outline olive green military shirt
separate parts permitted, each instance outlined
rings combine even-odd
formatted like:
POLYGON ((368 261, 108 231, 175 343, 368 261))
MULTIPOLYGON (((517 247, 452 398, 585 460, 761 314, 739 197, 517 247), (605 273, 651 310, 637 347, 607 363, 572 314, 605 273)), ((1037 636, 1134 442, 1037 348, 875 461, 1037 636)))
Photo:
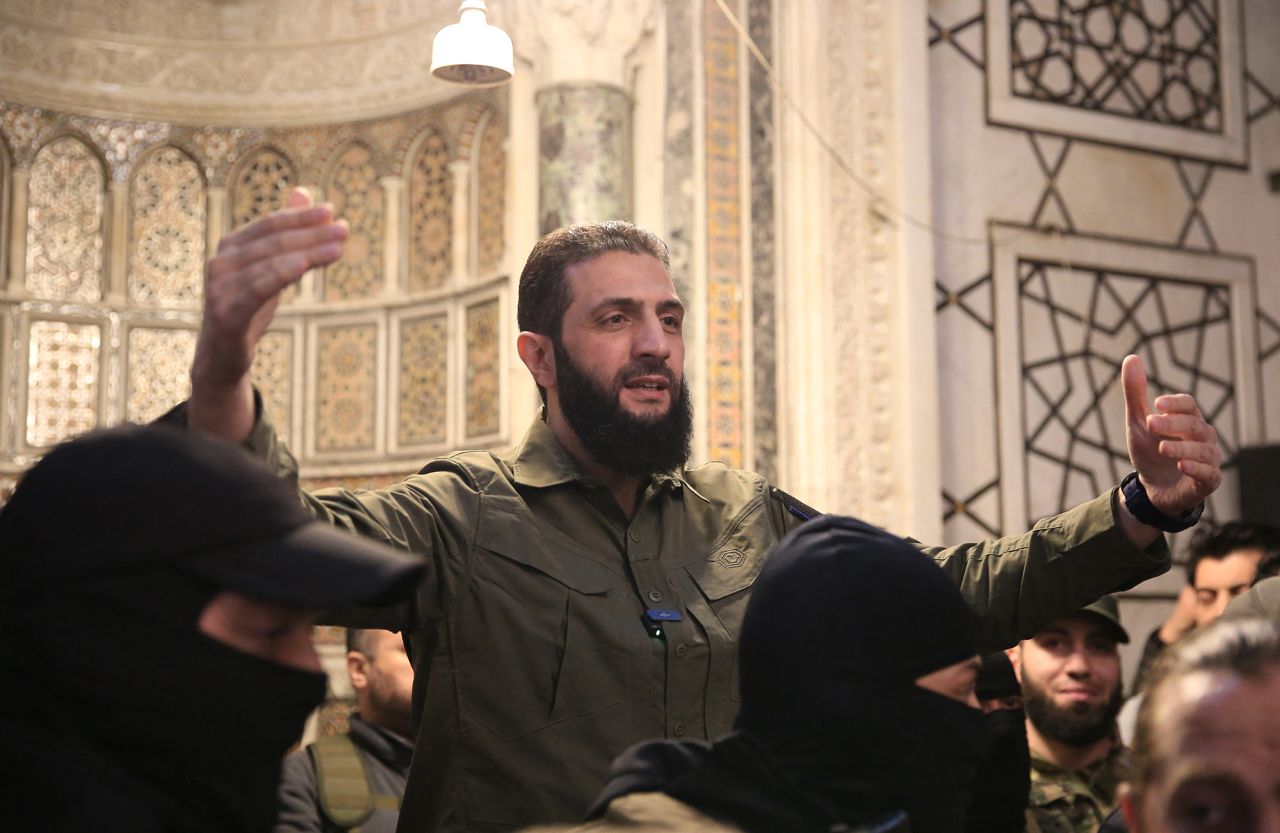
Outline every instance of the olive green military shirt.
MULTIPOLYGON (((803 520, 788 509, 786 498, 758 475, 713 464, 653 478, 629 520, 602 484, 580 472, 542 421, 535 421, 523 442, 509 453, 464 452, 438 459, 399 484, 374 491, 322 490, 302 497, 316 516, 353 532, 421 555, 431 566, 412 603, 391 610, 349 612, 339 623, 404 631, 415 669, 414 711, 420 725, 401 817, 401 831, 498 830, 537 823, 578 821, 596 797, 612 758, 639 741, 656 738, 712 739, 730 730, 739 705, 735 646, 751 586, 775 542, 803 520), (682 618, 665 624, 663 638, 654 638, 641 617, 650 608, 675 610, 682 618)), ((982 619, 985 648, 1006 647, 1099 597, 1168 569, 1168 552, 1163 542, 1143 552, 1133 547, 1114 521, 1113 495, 1105 495, 1013 538, 947 549, 924 548, 957 582, 982 619)), ((296 477, 296 465, 263 418, 247 443, 285 476, 296 477)))
POLYGON ((1028 806, 1027 833, 1095 833, 1104 820, 1117 808, 1117 787, 1131 775, 1131 757, 1128 749, 1117 742, 1107 756, 1081 770, 1071 770, 1060 767, 1032 754, 1031 759, 1031 784, 1028 806))

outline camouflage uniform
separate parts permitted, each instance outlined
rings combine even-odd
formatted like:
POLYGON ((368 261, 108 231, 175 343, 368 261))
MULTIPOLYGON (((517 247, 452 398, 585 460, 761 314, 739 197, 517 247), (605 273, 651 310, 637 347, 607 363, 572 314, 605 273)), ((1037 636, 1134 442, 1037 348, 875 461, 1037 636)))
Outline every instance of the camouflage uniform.
POLYGON ((1081 770, 1068 770, 1041 759, 1033 753, 1031 757, 1031 785, 1027 815, 1027 833, 1094 833, 1116 807, 1118 786, 1131 774, 1131 758, 1129 750, 1117 742, 1107 756, 1081 770))

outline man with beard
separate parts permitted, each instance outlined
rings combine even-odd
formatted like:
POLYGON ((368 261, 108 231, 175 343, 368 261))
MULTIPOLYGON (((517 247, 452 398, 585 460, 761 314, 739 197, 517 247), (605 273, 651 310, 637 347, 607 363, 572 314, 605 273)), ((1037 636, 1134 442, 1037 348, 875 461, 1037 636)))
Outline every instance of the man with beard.
MULTIPOLYGON (((581 818, 614 756, 647 737, 712 738, 728 732, 737 711, 736 642, 751 587, 774 543, 814 512, 758 476, 715 464, 687 469, 692 408, 684 381, 683 305, 674 289, 663 241, 628 223, 615 221, 560 228, 535 245, 519 280, 517 352, 543 394, 544 410, 518 446, 507 453, 463 452, 430 462, 417 476, 377 491, 327 490, 301 497, 318 518, 419 554, 430 567, 413 603, 345 622, 405 631, 416 672, 417 749, 401 814, 402 831, 483 830, 581 818)), ((981 645, 1002 648, 1103 594, 1167 569, 1168 555, 1158 529, 1187 523, 1221 478, 1217 441, 1189 395, 1161 396, 1149 411, 1141 361, 1131 356, 1123 370, 1131 455, 1139 472, 1127 484, 1015 538, 928 551, 981 615, 981 645)), ((250 447, 270 461, 284 477, 296 478, 296 465, 275 436, 248 377, 255 348, 286 285, 340 256, 346 227, 297 191, 284 211, 245 226, 224 240, 206 270, 204 319, 192 368, 192 399, 169 418, 250 447)))
POLYGON ((347 667, 356 702, 356 711, 349 719, 349 732, 322 738, 285 759, 280 791, 280 814, 274 833, 335 833, 358 828, 363 833, 394 833, 413 751, 411 705, 413 674, 401 637, 389 631, 351 628, 347 630, 347 667))
POLYGON ((1129 776, 1130 755, 1119 739, 1114 720, 1123 702, 1121 670, 1117 644, 1130 639, 1120 622, 1116 601, 1109 595, 1073 614, 1060 618, 1039 633, 1007 651, 1021 682, 1031 763, 1031 786, 1027 817, 1028 833, 1093 833, 1118 805, 1117 787, 1129 776))

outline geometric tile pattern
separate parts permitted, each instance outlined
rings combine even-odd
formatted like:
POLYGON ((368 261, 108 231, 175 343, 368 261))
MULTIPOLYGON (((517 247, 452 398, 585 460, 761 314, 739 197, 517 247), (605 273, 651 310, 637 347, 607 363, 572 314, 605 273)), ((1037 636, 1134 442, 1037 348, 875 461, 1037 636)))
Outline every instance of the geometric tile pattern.
POLYGON ((465 421, 465 433, 468 438, 496 434, 500 429, 500 389, 499 303, 497 298, 468 306, 466 310, 465 421))
POLYGON ((506 161, 504 145, 504 133, 500 120, 491 118, 482 135, 478 161, 477 251, 479 271, 483 274, 499 264, 504 250, 504 234, 506 182, 506 161))
POLYGON ((127 343, 126 398, 126 419, 135 422, 148 422, 162 415, 176 403, 186 399, 190 390, 190 369, 196 341, 196 331, 183 329, 134 327, 128 330, 127 343))
POLYGON ((39 151, 30 170, 26 266, 26 289, 38 298, 73 301, 96 301, 102 296, 103 209, 105 180, 100 162, 84 144, 70 136, 52 141, 39 151))
POLYGON ((25 439, 27 447, 44 448, 96 427, 100 421, 98 406, 101 381, 101 357, 102 329, 98 324, 40 320, 31 323, 28 347, 27 387, 25 439))
MULTIPOLYGON (((287 198, 296 177, 292 164, 279 151, 263 146, 242 163, 230 186, 231 229, 235 229, 284 207, 287 198)), ((298 283, 293 283, 281 293, 281 303, 290 303, 298 295, 298 283)))
POLYGON ((423 142, 412 169, 409 186, 409 225, 410 229, 408 285, 411 293, 442 287, 452 271, 452 249, 453 175, 449 167, 449 156, 443 137, 433 130, 423 142))
POLYGON ((447 440, 448 371, 448 317, 445 312, 402 321, 400 333, 400 374, 397 428, 398 443, 402 445, 442 444, 447 440))
POLYGON ((742 268, 741 263, 742 239, 740 177, 739 103, 739 70, 737 33, 716 3, 706 3, 704 17, 704 46, 706 151, 707 301, 708 450, 710 457, 734 468, 744 465, 744 430, 742 268))
POLYGON ((375 407, 377 400, 377 324, 364 324, 317 327, 317 370, 315 430, 316 434, 315 447, 320 452, 354 451, 372 450, 375 446, 375 407))
POLYGON ((1016 96, 1152 122, 1220 133, 1223 125, 1218 3, 1201 0, 1145 0, 1141 3, 1083 2, 1076 0, 1013 0, 1009 9, 1012 92, 1016 96))
POLYGON ((1230 291, 1226 287, 1094 269, 1068 268, 1056 263, 1022 259, 1019 263, 1023 416, 1030 522, 1098 494, 1124 476, 1130 467, 1125 446, 1122 394, 1119 389, 1119 368, 1124 355, 1135 352, 1144 359, 1150 384, 1150 398, 1172 391, 1193 393, 1206 419, 1217 429, 1225 460, 1229 462, 1237 449, 1233 433, 1236 422, 1230 291))
POLYGON ((206 195, 203 179, 195 162, 177 148, 165 147, 149 155, 136 171, 131 184, 128 295, 133 302, 198 305, 201 298, 201 281, 206 245, 206 195))
POLYGON ((323 300, 344 300, 374 297, 381 292, 383 281, 383 195, 369 149, 355 144, 344 152, 337 163, 325 191, 326 198, 333 203, 335 214, 348 222, 349 233, 343 247, 343 259, 325 268, 323 284, 323 300))

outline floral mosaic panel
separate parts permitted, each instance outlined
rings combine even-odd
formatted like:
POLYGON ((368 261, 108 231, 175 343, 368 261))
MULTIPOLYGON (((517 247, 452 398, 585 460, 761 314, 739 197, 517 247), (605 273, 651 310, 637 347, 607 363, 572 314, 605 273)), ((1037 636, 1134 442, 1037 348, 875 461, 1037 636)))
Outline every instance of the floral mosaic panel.
POLYGON ((99 425, 99 394, 101 382, 100 353, 103 332, 98 324, 55 321, 34 321, 30 327, 27 380, 26 444, 34 448, 48 447, 99 425))
POLYGON ((316 408, 316 450, 320 452, 371 451, 375 446, 375 412, 378 393, 376 375, 377 328, 375 324, 359 324, 318 328, 316 408))
POLYGON ((289 331, 267 331, 259 341, 251 371, 251 376, 263 399, 265 409, 277 433, 286 444, 291 442, 293 406, 293 368, 294 334, 289 331))
POLYGON ((412 293, 443 286, 450 274, 452 262, 452 234, 453 176, 449 168, 449 155, 443 138, 439 133, 433 132, 427 136, 413 164, 410 180, 408 286, 412 293))
POLYGON ((742 230, 740 216, 739 62, 736 32, 716 5, 707 4, 705 24, 706 143, 708 343, 707 363, 708 383, 709 452, 711 457, 735 468, 744 465, 744 389, 742 345, 742 230))
POLYGON ((232 185, 231 207, 232 227, 236 228, 284 207, 295 174, 290 163, 283 155, 271 148, 262 148, 253 154, 239 170, 232 185))
POLYGON ((37 297, 74 301, 95 301, 102 297, 104 174, 100 162, 84 144, 73 138, 65 137, 51 142, 38 153, 30 170, 26 270, 26 289, 37 297))
MULTIPOLYGON (((283 208, 296 176, 291 163, 279 152, 270 148, 262 148, 252 155, 236 174, 231 186, 230 204, 233 229, 283 208)), ((296 284, 287 288, 281 295, 282 302, 287 303, 296 297, 298 290, 296 284)))
POLYGON ((500 372, 499 305, 497 298, 468 306, 466 312, 465 419, 465 431, 467 438, 497 433, 500 429, 499 409, 500 403, 500 372))
POLYGON ((128 292, 133 301, 196 306, 201 300, 202 273, 206 244, 206 197, 204 184, 196 163, 176 148, 167 147, 149 155, 134 175, 131 189, 128 292))
POLYGON ((177 403, 186 399, 190 391, 190 369, 196 341, 196 332, 192 330, 169 328, 148 328, 136 327, 129 330, 127 340, 126 419, 135 422, 148 422, 160 416, 177 403))
POLYGON ((401 445, 438 444, 447 441, 448 373, 448 316, 444 313, 404 320, 400 333, 400 385, 397 418, 398 440, 401 445))
POLYGON ((323 286, 323 300, 341 300, 371 297, 381 293, 383 282, 383 194, 370 152, 366 147, 355 145, 346 150, 338 160, 325 191, 326 197, 333 203, 336 215, 348 221, 350 233, 345 243, 343 258, 325 269, 323 286))
POLYGON ((478 227, 476 247, 480 271, 485 272, 499 265, 504 251, 504 233, 506 182, 506 160, 502 125, 495 119, 491 119, 482 134, 478 166, 478 227))

